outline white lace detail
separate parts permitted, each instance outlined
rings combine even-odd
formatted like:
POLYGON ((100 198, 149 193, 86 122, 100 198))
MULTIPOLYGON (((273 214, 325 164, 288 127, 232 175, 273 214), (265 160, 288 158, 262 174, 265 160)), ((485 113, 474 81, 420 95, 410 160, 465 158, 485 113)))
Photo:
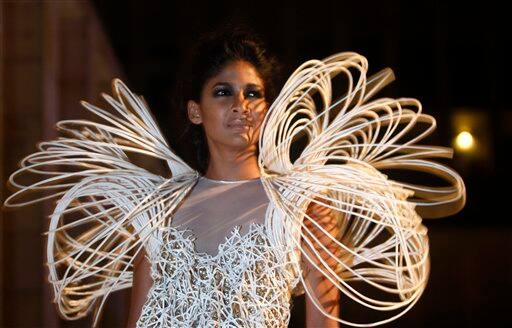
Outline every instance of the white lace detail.
POLYGON ((151 273, 154 283, 149 292, 136 327, 287 327, 290 317, 290 304, 291 290, 299 280, 295 270, 294 263, 290 261, 287 252, 271 245, 265 232, 264 225, 252 223, 247 233, 240 235, 240 226, 235 227, 225 241, 218 246, 217 254, 213 255, 196 251, 194 242, 195 238, 189 229, 179 230, 173 227, 162 228, 158 232, 158 239, 161 243, 159 248, 148 254, 152 264, 151 273))

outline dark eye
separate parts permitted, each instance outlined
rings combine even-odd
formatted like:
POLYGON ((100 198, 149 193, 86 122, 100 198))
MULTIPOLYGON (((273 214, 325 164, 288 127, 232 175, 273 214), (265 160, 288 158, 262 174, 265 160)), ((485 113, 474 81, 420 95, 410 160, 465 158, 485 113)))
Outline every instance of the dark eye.
POLYGON ((231 95, 231 94, 230 90, 225 88, 220 88, 222 89, 218 89, 214 91, 214 96, 227 96, 231 95))
POLYGON ((247 97, 256 98, 262 98, 263 96, 262 92, 257 90, 251 90, 247 92, 247 97))

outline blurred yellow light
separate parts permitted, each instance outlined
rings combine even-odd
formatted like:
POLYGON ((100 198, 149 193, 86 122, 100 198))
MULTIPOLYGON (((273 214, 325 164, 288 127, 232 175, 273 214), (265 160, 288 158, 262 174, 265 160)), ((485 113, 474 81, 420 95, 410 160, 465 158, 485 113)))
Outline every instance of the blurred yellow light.
POLYGON ((455 143, 457 147, 461 150, 470 150, 474 145, 474 139, 471 133, 467 132, 468 131, 463 131, 458 134, 455 140, 455 143))

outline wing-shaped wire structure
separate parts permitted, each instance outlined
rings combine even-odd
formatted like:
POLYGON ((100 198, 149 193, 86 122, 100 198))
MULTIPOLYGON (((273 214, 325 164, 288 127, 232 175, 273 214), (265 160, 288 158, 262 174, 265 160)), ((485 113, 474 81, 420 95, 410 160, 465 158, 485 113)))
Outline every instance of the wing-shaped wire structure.
POLYGON ((144 246, 151 245, 154 230, 169 223, 170 215, 192 187, 198 175, 170 149, 150 113, 143 98, 134 94, 118 78, 112 81, 113 96, 101 94, 111 107, 107 111, 85 102, 81 102, 86 109, 95 114, 99 121, 81 120, 66 120, 58 122, 57 126, 64 136, 55 140, 38 143, 38 151, 24 158, 20 164, 20 168, 10 176, 9 183, 18 190, 3 203, 7 207, 19 207, 50 199, 56 200, 55 208, 50 217, 47 248, 47 264, 49 268, 49 280, 54 288, 55 298, 60 314, 67 319, 78 319, 85 316, 94 308, 94 319, 93 326, 97 326, 99 317, 107 296, 113 291, 132 287, 133 259, 144 246), (166 161, 171 177, 162 177, 134 164, 128 154, 166 161))
MULTIPOLYGON (((465 204, 465 184, 456 172, 434 159, 452 157, 451 148, 417 144, 435 129, 435 118, 422 113, 421 104, 415 99, 371 98, 394 78, 391 69, 385 69, 367 79, 368 64, 365 58, 355 53, 340 53, 324 59, 307 61, 293 73, 270 108, 261 128, 258 159, 263 185, 270 200, 266 220, 271 243, 294 246, 296 259, 301 256, 310 262, 346 296, 369 309, 399 312, 379 322, 354 323, 329 315, 301 272, 301 280, 305 292, 324 315, 351 326, 372 326, 388 322, 401 316, 415 304, 425 289, 429 273, 429 250, 427 230, 422 224, 422 217, 441 217, 457 213, 465 204), (312 202, 332 210, 338 226, 337 234, 332 234, 307 213, 312 202), (429 174, 428 182, 437 179, 444 185, 426 185, 391 177, 395 171, 406 177, 429 174), (334 77, 345 76, 346 93, 333 101, 334 77), (292 153, 298 151, 298 157, 292 160, 292 153)), ((47 200, 56 201, 48 230, 47 263, 60 315, 69 320, 84 317, 94 308, 93 326, 97 326, 101 312, 109 293, 132 286, 133 259, 144 246, 151 252, 155 229, 169 225, 173 212, 195 184, 199 173, 191 168, 172 151, 162 135, 143 98, 134 94, 118 79, 113 79, 113 96, 102 94, 110 106, 105 110, 82 101, 83 106, 99 120, 66 120, 56 123, 64 137, 38 144, 38 151, 24 158, 19 169, 9 177, 9 183, 19 190, 5 200, 5 207, 20 207, 47 200), (171 177, 164 177, 136 165, 129 154, 166 161, 171 177)))
POLYGON ((429 274, 429 245, 426 227, 422 223, 422 216, 431 218, 451 215, 461 210, 465 202, 465 187, 461 178, 454 170, 432 159, 452 157, 452 149, 418 144, 435 129, 436 122, 433 117, 423 113, 420 102, 410 98, 391 99, 387 98, 371 99, 377 92, 394 79, 393 71, 385 69, 367 78, 368 64, 366 58, 356 53, 344 52, 323 59, 305 62, 289 78, 278 97, 271 106, 262 126, 259 143, 260 153, 258 160, 264 185, 272 203, 267 221, 272 241, 278 244, 288 243, 328 279, 341 292, 342 298, 347 297, 367 308, 379 311, 390 311, 385 319, 374 322, 358 323, 337 318, 326 311, 305 279, 306 272, 301 272, 301 280, 306 294, 323 314, 343 324, 362 327, 379 325, 395 319, 407 312, 417 301, 425 289, 429 274), (337 233, 331 233, 308 214, 308 207, 312 202, 330 210, 338 225, 337 233), (337 76, 346 84, 347 91, 333 101, 334 81, 337 76), (292 160, 293 151, 298 151, 298 157, 292 160), (396 177, 408 177, 407 181, 401 181, 396 177), (410 180, 422 176, 419 182, 410 180))

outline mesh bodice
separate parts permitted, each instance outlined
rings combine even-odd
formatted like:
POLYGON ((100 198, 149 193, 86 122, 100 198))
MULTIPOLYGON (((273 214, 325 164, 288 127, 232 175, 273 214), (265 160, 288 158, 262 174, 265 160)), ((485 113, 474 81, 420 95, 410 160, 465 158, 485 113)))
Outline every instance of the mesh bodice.
POLYGON ((265 212, 269 201, 259 179, 230 182, 225 182, 200 178, 195 186, 176 212, 169 227, 159 228, 155 237, 154 250, 149 253, 153 282, 136 327, 286 327, 289 321, 291 291, 298 281, 295 264, 287 256, 288 249, 271 246, 264 227, 265 212))

